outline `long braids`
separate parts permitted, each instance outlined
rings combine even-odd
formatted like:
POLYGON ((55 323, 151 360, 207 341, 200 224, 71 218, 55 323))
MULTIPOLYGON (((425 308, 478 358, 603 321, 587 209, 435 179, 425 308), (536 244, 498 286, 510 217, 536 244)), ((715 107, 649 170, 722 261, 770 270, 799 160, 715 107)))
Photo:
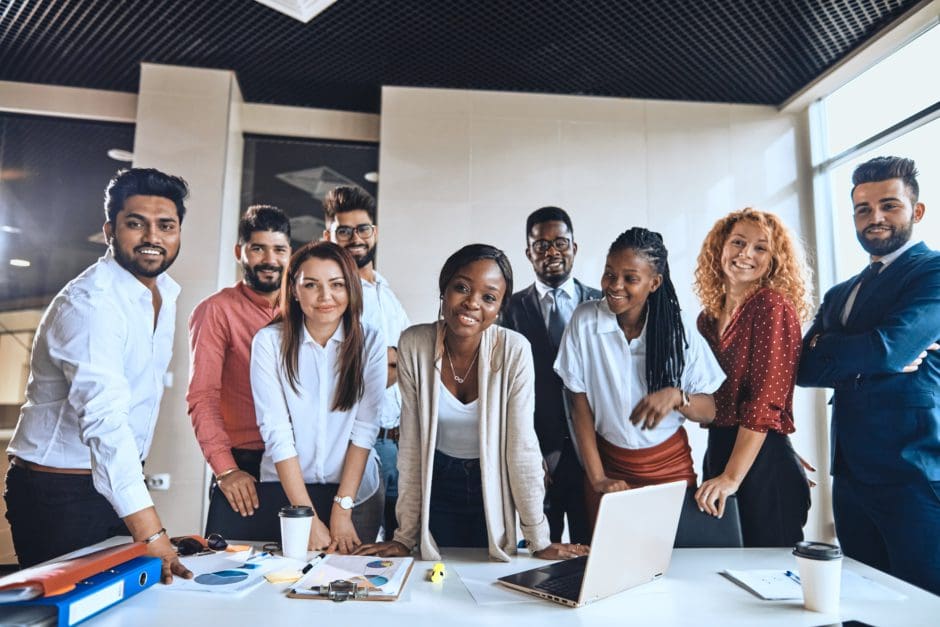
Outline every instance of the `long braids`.
POLYGON ((684 350, 688 345, 678 299, 670 275, 668 263, 668 252, 659 233, 640 227, 633 227, 620 235, 610 247, 609 255, 625 250, 632 250, 647 259, 656 272, 662 276, 662 285, 647 298, 646 343, 646 376, 648 391, 654 392, 667 387, 681 387, 681 378, 685 365, 684 350))

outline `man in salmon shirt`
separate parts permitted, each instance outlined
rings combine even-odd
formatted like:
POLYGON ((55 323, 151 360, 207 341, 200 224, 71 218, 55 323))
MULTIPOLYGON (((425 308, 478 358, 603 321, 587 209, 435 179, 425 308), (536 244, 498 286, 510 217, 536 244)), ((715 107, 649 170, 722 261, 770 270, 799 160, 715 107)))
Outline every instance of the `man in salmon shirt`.
POLYGON ((214 474, 214 484, 224 495, 232 509, 244 516, 251 516, 260 504, 255 484, 259 477, 264 444, 257 425, 249 371, 251 343, 256 332, 270 323, 278 312, 278 300, 283 273, 291 254, 289 220, 281 209, 266 205, 254 205, 248 209, 239 224, 239 237, 234 252, 243 272, 243 278, 236 285, 222 289, 204 300, 195 308, 189 322, 192 363, 187 402, 196 436, 204 455, 214 474))

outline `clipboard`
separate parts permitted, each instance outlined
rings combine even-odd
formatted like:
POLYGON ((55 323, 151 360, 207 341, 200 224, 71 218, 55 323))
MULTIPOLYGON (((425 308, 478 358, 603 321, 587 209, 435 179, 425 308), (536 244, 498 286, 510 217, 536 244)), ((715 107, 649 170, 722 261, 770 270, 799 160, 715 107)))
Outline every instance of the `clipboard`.
POLYGON ((310 591, 311 586, 327 585, 331 581, 338 579, 348 580, 370 590, 367 596, 360 598, 349 597, 348 600, 367 601, 394 601, 398 599, 410 576, 414 563, 414 557, 404 557, 384 558, 372 556, 359 556, 330 554, 294 584, 287 592, 287 598, 314 600, 331 600, 326 596, 310 591))

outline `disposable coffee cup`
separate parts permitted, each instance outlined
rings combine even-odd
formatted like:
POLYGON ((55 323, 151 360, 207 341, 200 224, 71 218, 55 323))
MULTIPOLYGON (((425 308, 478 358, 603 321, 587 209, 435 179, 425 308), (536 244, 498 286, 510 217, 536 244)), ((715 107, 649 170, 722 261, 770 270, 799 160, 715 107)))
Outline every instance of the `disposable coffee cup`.
POLYGON ((279 512, 281 532, 281 540, 282 554, 286 557, 301 560, 306 559, 311 526, 314 514, 313 509, 308 506, 284 506, 279 512))
POLYGON ((824 613, 837 613, 839 609, 841 580, 842 552, 838 546, 825 543, 804 541, 797 543, 793 552, 796 557, 805 606, 809 610, 824 613))

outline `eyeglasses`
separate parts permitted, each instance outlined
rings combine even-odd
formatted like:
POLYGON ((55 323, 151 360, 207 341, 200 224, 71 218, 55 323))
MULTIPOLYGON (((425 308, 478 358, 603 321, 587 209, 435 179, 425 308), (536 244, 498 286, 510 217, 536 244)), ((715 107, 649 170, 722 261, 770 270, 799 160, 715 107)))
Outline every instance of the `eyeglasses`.
POLYGON ((558 252, 564 252, 568 250, 571 245, 571 239, 563 237, 559 237, 552 240, 546 240, 542 239, 531 242, 530 247, 532 251, 538 254, 543 254, 547 252, 550 247, 554 247, 558 252))
POLYGON ((375 226, 371 224, 360 224, 354 227, 348 226, 333 226, 332 231, 338 241, 346 241, 352 239, 354 231, 363 239, 368 239, 373 235, 375 226))
POLYGON ((207 536, 204 544, 197 536, 190 536, 175 538, 171 538, 171 543, 175 545, 178 555, 183 556, 188 556, 206 553, 207 549, 213 551, 224 551, 228 546, 227 542, 219 533, 212 533, 207 536))

